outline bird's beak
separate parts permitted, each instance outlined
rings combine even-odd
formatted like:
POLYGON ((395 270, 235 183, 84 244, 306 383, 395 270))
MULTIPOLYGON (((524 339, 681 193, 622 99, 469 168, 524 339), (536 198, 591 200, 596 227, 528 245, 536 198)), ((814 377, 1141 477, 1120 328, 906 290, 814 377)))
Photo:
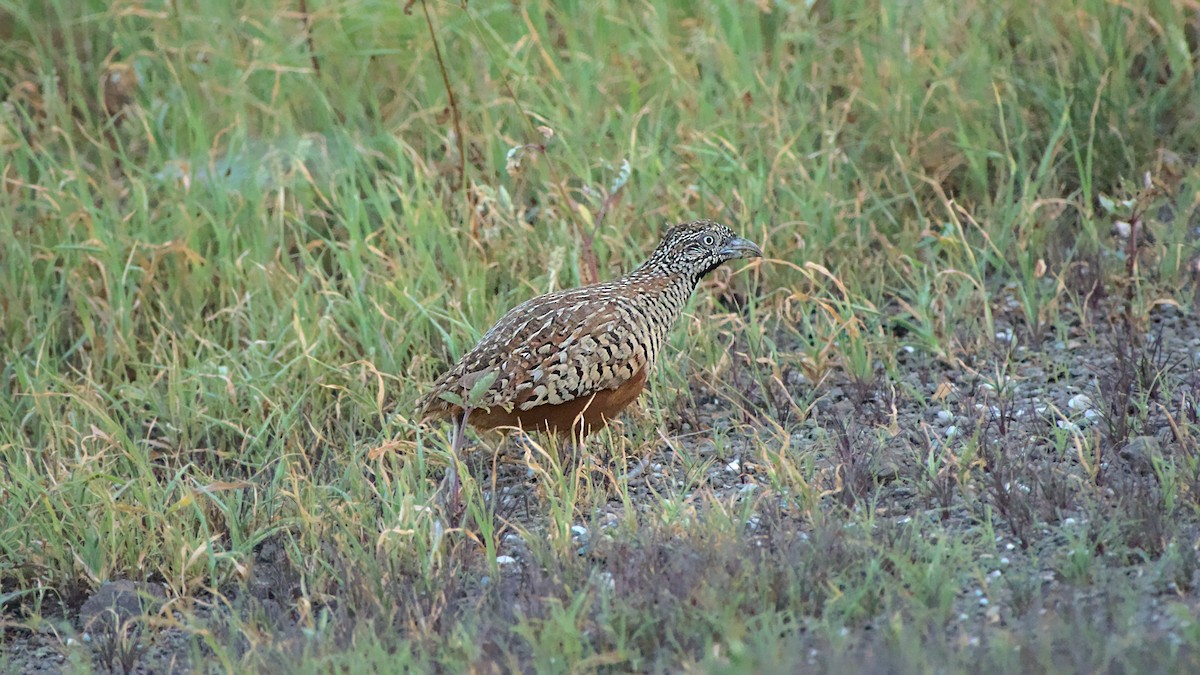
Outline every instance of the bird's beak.
POLYGON ((749 240, 739 237, 733 237, 721 250, 721 255, 727 259, 748 258, 759 258, 763 257, 763 253, 759 246, 749 240))

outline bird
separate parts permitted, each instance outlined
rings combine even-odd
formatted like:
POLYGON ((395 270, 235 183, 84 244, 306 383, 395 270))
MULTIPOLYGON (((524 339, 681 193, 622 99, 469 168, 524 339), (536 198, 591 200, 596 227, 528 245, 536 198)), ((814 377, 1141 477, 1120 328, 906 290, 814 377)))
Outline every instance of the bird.
POLYGON ((701 279, 728 261, 763 257, 761 247, 712 220, 696 220, 671 227, 651 254, 638 268, 614 280, 562 290, 535 297, 509 310, 481 339, 435 382, 418 403, 422 423, 452 420, 451 455, 457 458, 468 423, 478 430, 510 427, 547 432, 581 443, 585 436, 603 428, 640 395, 675 323, 701 279))

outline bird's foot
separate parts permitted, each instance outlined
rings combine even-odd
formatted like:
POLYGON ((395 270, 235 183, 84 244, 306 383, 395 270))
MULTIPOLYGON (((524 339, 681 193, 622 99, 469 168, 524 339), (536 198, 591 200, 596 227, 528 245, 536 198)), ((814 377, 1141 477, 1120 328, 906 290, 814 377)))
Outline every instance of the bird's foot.
POLYGON ((457 527, 461 522, 465 506, 462 499, 462 486, 457 469, 452 467, 447 472, 442 482, 444 490, 438 490, 441 494, 441 500, 447 522, 450 527, 457 527))

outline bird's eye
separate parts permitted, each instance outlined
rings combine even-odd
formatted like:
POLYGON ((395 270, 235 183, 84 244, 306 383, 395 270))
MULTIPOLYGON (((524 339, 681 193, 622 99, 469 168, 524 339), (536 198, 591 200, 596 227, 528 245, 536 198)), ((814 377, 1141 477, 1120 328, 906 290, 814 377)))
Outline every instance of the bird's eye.
POLYGON ((705 246, 711 246, 715 244, 715 238, 711 235, 705 235, 702 241, 705 246))

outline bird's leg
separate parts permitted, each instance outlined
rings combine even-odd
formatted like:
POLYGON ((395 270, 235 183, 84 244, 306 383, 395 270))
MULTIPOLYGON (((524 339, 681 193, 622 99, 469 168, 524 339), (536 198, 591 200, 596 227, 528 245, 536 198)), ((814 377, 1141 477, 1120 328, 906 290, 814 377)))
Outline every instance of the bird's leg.
POLYGON ((572 472, 576 471, 580 468, 582 453, 584 449, 584 438, 586 434, 585 421, 581 413, 574 421, 570 430, 563 440, 565 453, 560 454, 565 460, 569 460, 572 472))
POLYGON ((585 437, 589 434, 590 428, 585 414, 595 401, 596 395, 592 394, 591 398, 574 419, 568 435, 568 447, 573 466, 578 470, 585 446, 585 437))
POLYGON ((587 441, 590 429, 583 426, 577 426, 566 442, 571 460, 572 473, 582 480, 591 481, 592 472, 598 469, 603 471, 600 462, 594 453, 589 451, 587 441))
POLYGON ((448 490, 448 503, 451 517, 457 517, 462 510, 461 495, 461 483, 458 473, 458 462, 459 454, 465 444, 465 435, 470 409, 464 408, 461 414, 455 418, 452 429, 453 435, 451 440, 449 472, 447 476, 448 490))

